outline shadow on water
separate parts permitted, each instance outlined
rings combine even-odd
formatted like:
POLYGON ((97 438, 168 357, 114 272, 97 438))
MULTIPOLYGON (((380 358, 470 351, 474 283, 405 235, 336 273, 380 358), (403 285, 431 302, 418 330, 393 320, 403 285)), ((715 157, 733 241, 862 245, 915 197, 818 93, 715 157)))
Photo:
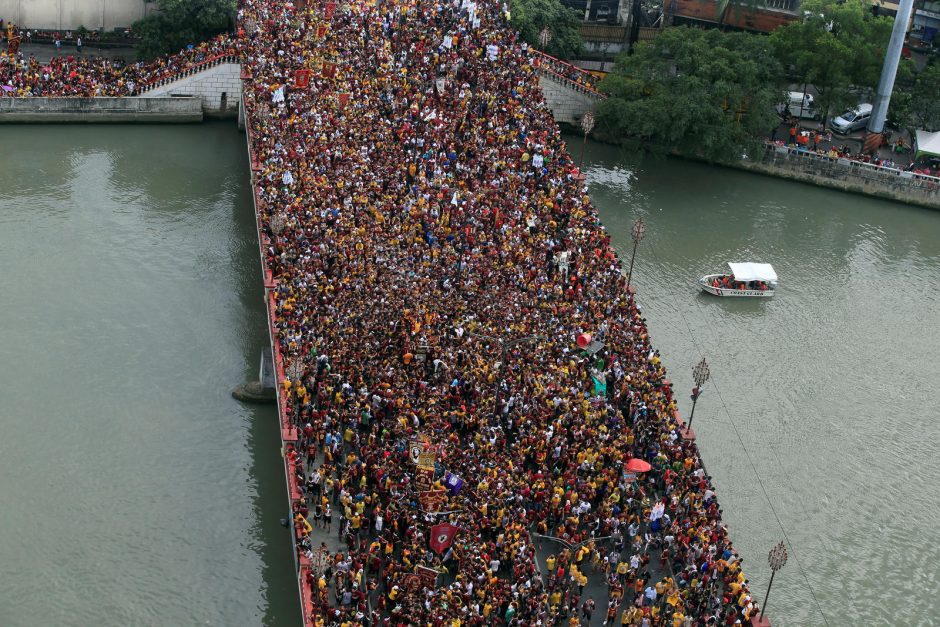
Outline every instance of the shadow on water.
MULTIPOLYGON (((252 452, 251 474, 256 480, 258 489, 254 502, 258 523, 258 537, 262 542, 263 578, 267 585, 264 624, 271 627, 299 624, 301 617, 290 535, 279 522, 287 513, 287 495, 282 457, 277 411, 273 405, 250 406, 249 448, 252 452)), ((270 345, 268 330, 250 182, 248 154, 244 149, 238 161, 238 169, 229 179, 236 192, 236 201, 233 205, 234 231, 238 238, 233 247, 232 263, 237 264, 238 296, 242 304, 244 335, 243 347, 245 358, 244 381, 231 381, 231 387, 257 378, 261 352, 270 345)))

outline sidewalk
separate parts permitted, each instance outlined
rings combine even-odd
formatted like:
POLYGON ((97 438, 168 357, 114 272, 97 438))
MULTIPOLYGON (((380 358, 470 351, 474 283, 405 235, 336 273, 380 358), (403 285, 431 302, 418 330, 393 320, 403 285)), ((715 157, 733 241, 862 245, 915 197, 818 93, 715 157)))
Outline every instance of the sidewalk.
MULTIPOLYGON (((844 146, 853 156, 861 153, 864 141, 865 131, 858 131, 845 135, 841 135, 833 131, 826 131, 820 121, 804 119, 798 123, 798 130, 818 132, 824 138, 831 133, 831 142, 821 138, 818 142, 818 151, 827 152, 831 147, 835 147, 837 151, 844 146)), ((892 145, 882 147, 877 151, 877 155, 880 159, 894 161, 899 168, 905 168, 913 161, 914 155, 911 149, 912 143, 911 137, 907 131, 889 131, 892 145), (899 153, 893 151, 893 144, 899 137, 903 140, 907 150, 899 153)), ((789 142, 791 124, 782 120, 769 138, 774 141, 789 142)))
POLYGON ((25 38, 20 47, 20 51, 26 59, 33 56, 42 63, 47 62, 54 57, 66 57, 70 56, 92 58, 121 59, 127 62, 134 62, 137 58, 135 49, 131 47, 113 48, 99 48, 84 46, 80 55, 75 46, 63 44, 58 52, 53 44, 25 43, 25 38))

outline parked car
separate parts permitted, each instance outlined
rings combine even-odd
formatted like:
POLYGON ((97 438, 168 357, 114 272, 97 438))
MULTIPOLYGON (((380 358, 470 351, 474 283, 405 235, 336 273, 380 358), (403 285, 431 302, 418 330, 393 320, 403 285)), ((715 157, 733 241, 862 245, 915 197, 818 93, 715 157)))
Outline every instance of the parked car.
POLYGON ((833 131, 841 134, 845 134, 864 129, 867 125, 873 109, 872 105, 868 103, 863 103, 852 109, 831 120, 830 125, 833 131))
POLYGON ((787 93, 787 101, 780 103, 777 107, 777 112, 781 115, 812 119, 820 119, 820 114, 814 103, 814 98, 812 94, 805 94, 801 91, 791 91, 787 93))

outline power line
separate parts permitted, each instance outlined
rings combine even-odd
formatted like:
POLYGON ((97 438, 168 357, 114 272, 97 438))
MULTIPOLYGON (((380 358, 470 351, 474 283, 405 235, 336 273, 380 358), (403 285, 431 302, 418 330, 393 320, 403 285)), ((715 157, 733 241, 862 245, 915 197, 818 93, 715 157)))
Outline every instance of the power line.
MULTIPOLYGON (((824 612, 799 558, 782 522, 776 510, 750 454, 722 396, 716 379, 713 375, 711 378, 722 407, 730 423, 768 504, 797 564, 799 570, 810 592, 819 613, 825 625, 829 626, 828 620, 824 612)), ((674 293, 670 293, 675 309, 679 314, 687 328, 691 340, 700 357, 704 358, 704 353, 674 293)), ((665 267, 652 243, 647 244, 660 266, 665 267)), ((779 467, 783 471, 781 462, 772 446, 771 449, 779 467)), ((787 477, 787 484, 791 492, 795 494, 792 484, 787 477)), ((798 498, 805 517, 808 518, 805 508, 798 498)), ((783 472, 784 476, 788 474, 783 472)))

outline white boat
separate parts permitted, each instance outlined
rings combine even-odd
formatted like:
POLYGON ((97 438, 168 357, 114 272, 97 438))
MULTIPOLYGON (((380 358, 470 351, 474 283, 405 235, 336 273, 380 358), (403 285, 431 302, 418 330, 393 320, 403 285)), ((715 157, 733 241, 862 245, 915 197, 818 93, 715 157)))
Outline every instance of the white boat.
POLYGON ((700 278, 700 284, 703 290, 714 295, 724 297, 746 297, 765 298, 772 297, 778 285, 778 277, 771 264, 759 263, 728 263, 730 273, 711 274, 700 278))

